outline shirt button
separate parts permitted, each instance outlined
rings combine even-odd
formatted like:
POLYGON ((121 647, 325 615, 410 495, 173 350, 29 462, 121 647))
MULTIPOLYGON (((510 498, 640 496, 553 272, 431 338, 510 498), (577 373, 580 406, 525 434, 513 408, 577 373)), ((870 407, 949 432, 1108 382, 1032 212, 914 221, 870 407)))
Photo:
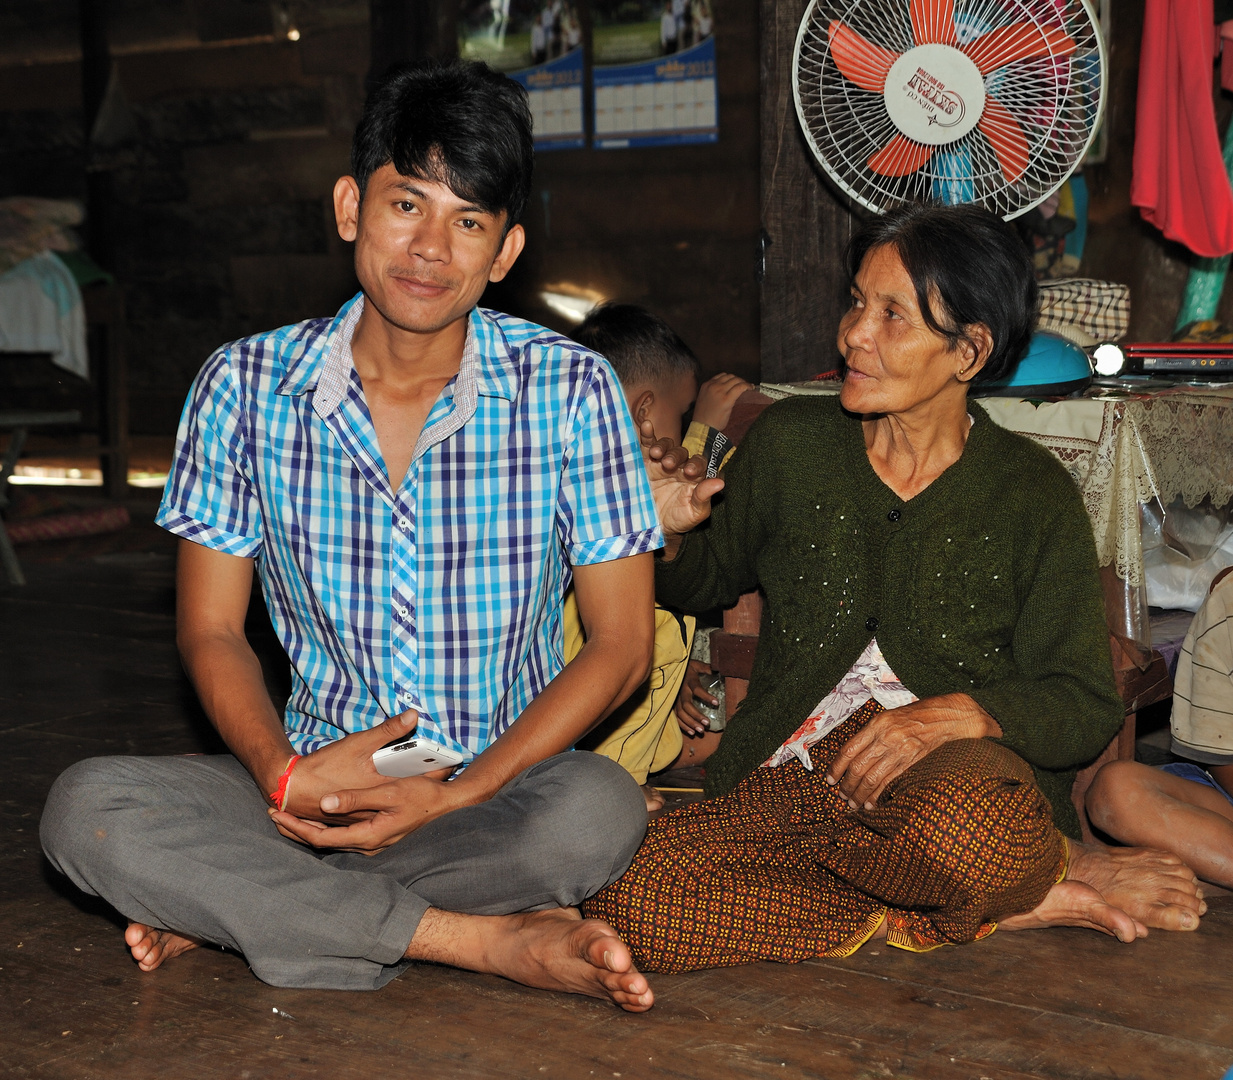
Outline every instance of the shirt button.
POLYGON ((405 691, 401 693, 400 692, 399 696, 401 700, 407 703, 411 703, 414 699, 412 693, 405 691))
POLYGON ((405 531, 410 531, 411 523, 409 519, 405 517, 401 517, 398 523, 399 528, 405 531))
POLYGON ((891 523, 898 522, 901 518, 901 511, 897 509, 893 509, 888 512, 887 517, 888 521, 893 522, 891 523))
POLYGON ((865 626, 869 632, 876 632, 879 625, 879 620, 875 617, 870 616, 866 621, 865 626))

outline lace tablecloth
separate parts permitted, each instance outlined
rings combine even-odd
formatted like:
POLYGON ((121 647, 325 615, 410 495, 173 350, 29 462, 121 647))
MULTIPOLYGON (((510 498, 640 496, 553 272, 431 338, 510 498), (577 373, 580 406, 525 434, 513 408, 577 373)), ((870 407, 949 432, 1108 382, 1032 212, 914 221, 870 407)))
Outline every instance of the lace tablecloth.
POLYGON ((1101 566, 1113 565, 1118 577, 1134 589, 1143 585, 1143 556, 1139 507, 1157 498, 1163 506, 1180 497, 1191 508, 1208 497, 1216 510, 1233 500, 1233 386, 1205 388, 1178 388, 1142 395, 1106 394, 1041 404, 1005 398, 984 398, 980 402, 997 424, 1026 435, 1050 450, 1065 466, 1082 493, 1092 524, 1101 566))

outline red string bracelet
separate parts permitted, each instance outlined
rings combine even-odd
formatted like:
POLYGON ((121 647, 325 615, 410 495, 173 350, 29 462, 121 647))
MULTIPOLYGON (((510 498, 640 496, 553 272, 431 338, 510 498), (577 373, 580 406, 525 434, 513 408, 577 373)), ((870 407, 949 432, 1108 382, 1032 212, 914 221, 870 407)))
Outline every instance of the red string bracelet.
POLYGON ((279 778, 275 791, 269 795, 269 799, 276 810, 283 810, 285 805, 289 780, 293 769, 302 756, 295 753, 290 759, 284 771, 279 778))

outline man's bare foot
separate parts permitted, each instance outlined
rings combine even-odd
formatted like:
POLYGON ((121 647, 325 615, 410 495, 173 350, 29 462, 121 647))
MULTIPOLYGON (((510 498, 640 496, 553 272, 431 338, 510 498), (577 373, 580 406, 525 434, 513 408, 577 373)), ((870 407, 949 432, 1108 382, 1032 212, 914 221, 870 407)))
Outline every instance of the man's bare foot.
POLYGON ((1147 935, 1147 928, 1139 921, 1106 901, 1096 889, 1082 882, 1067 879, 1053 885, 1040 905, 1031 912, 998 920, 999 929, 1010 931, 1066 926, 1084 927, 1097 930, 1115 937, 1122 942, 1130 942, 1147 935))
POLYGON ((665 804, 665 798, 656 788, 649 784, 644 784, 641 788, 645 801, 648 813, 653 813, 663 808, 665 804))
POLYGON ((608 999, 630 1012, 646 1012, 655 1000, 646 978, 634 968, 628 948, 607 923, 599 920, 583 920, 575 908, 563 908, 501 916, 460 915, 431 908, 426 912, 406 953, 408 959, 427 960, 502 976, 529 987, 608 999))
POLYGON ((1171 930, 1195 930, 1207 908, 1195 875, 1176 855, 1163 851, 1144 848, 1112 848, 1097 844, 1084 844, 1069 840, 1070 856, 1067 880, 1084 883, 1094 888, 1107 903, 1124 912, 1145 926, 1171 930))
POLYGON ((124 939, 141 971, 152 971, 168 960, 200 945, 200 940, 132 921, 125 930, 124 939))

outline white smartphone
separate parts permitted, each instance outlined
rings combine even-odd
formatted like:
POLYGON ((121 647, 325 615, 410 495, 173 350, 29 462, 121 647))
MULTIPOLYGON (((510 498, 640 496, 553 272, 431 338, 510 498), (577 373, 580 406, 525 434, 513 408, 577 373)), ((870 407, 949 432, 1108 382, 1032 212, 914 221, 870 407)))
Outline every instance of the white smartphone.
POLYGON ((456 767, 467 761, 464 755, 419 737, 413 732, 408 735, 387 744, 373 754, 372 760, 377 772, 384 776, 401 778, 415 776, 439 769, 456 767))

